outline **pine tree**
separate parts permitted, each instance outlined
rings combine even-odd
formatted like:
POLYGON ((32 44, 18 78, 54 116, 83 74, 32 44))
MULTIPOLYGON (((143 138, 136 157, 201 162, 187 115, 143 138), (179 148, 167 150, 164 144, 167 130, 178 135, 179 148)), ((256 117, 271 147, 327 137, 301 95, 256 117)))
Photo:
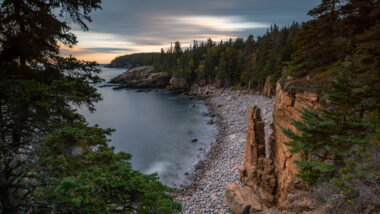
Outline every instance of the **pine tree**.
POLYGON ((89 127, 85 124, 79 122, 67 124, 62 124, 58 127, 43 140, 35 154, 39 160, 24 172, 31 175, 38 175, 37 180, 43 181, 47 184, 36 189, 32 197, 26 198, 33 203, 33 210, 38 213, 48 213, 52 212, 61 213, 156 213, 164 214, 178 211, 180 206, 172 201, 172 199, 167 193, 173 191, 160 182, 157 174, 146 175, 133 169, 129 161, 131 156, 123 152, 115 154, 114 149, 107 145, 106 135, 109 135, 111 130, 106 130, 96 127, 89 127), (36 174, 36 170, 41 172, 36 174))
POLYGON ((300 171, 298 175, 310 184, 316 184, 323 179, 329 179, 340 176, 339 172, 345 165, 345 159, 353 147, 361 145, 365 142, 362 131, 366 129, 366 124, 362 119, 361 113, 363 109, 364 96, 361 83, 356 78, 360 71, 356 65, 350 61, 344 65, 340 63, 331 74, 331 79, 328 85, 325 89, 326 99, 322 107, 317 110, 303 110, 302 115, 302 121, 293 121, 292 123, 299 133, 296 133, 289 129, 283 130, 285 134, 291 140, 285 144, 291 147, 290 152, 294 154, 300 154, 301 160, 295 161, 300 171))
POLYGON ((115 154, 112 148, 108 146, 106 137, 111 131, 93 127, 89 127, 83 117, 76 112, 76 106, 85 105, 93 112, 95 102, 102 99, 91 84, 102 81, 97 75, 99 71, 95 62, 80 61, 72 57, 63 57, 59 55, 59 46, 63 44, 71 47, 77 43, 76 38, 70 31, 70 23, 74 23, 87 30, 86 22, 91 21, 89 13, 100 8, 101 0, 2 0, 0 4, 0 38, 1 42, 0 61, 0 213, 100 213, 121 211, 125 212, 166 213, 175 212, 179 207, 167 194, 168 188, 160 184, 156 175, 144 175, 131 169, 128 161, 129 155, 123 153, 115 154))
POLYGON ((209 39, 205 42, 200 42, 194 41, 192 46, 188 49, 182 51, 178 42, 168 50, 161 53, 160 58, 154 65, 155 71, 165 71, 170 73, 171 75, 184 77, 191 82, 203 79, 210 83, 217 79, 222 80, 225 87, 232 86, 241 86, 262 87, 269 75, 273 83, 277 81, 282 75, 282 66, 284 66, 286 61, 290 60, 290 56, 295 52, 294 42, 296 35, 300 29, 299 23, 294 23, 289 27, 283 27, 281 30, 277 25, 273 25, 266 35, 259 37, 256 42, 251 34, 245 42, 243 38, 231 39, 226 42, 221 41, 217 43, 209 39))
POLYGON ((322 66, 336 62, 338 59, 340 60, 344 59, 344 47, 337 43, 336 37, 340 36, 340 23, 340 11, 339 9, 341 0, 322 0, 321 4, 309 11, 308 15, 309 15, 315 18, 303 24, 302 29, 297 38, 296 43, 297 50, 293 56, 290 65, 291 72, 293 72, 299 75, 303 75, 313 68, 322 66))

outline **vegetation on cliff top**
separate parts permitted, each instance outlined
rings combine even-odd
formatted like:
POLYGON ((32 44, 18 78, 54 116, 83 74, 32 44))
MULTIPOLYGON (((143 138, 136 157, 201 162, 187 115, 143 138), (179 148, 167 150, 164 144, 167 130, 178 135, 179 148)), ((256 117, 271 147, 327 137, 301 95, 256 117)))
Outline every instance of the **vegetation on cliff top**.
POLYGON ((155 71, 169 72, 172 76, 185 78, 191 82, 203 80, 206 83, 212 83, 218 79, 225 87, 238 85, 243 86, 258 87, 262 87, 269 75, 273 84, 281 75, 284 62, 289 61, 295 49, 293 45, 296 36, 300 29, 300 25, 294 22, 291 26, 280 28, 274 24, 263 37, 259 37, 255 40, 253 35, 249 36, 245 41, 242 37, 234 40, 216 42, 209 39, 206 43, 194 41, 190 48, 183 50, 180 43, 178 41, 166 51, 162 49, 159 57, 153 63, 155 71))
POLYGON ((321 4, 308 13, 316 18, 304 24, 296 42, 297 50, 289 63, 290 71, 298 76, 302 76, 313 72, 328 75, 328 80, 326 85, 322 87, 322 97, 320 109, 314 110, 303 110, 302 121, 292 121, 298 132, 293 132, 290 128, 283 131, 291 140, 286 144, 292 147, 291 152, 295 154, 300 154, 301 159, 295 162, 299 169, 299 176, 311 184, 316 185, 326 182, 331 182, 336 186, 338 191, 344 195, 345 203, 353 206, 355 212, 361 212, 366 208, 379 211, 380 207, 380 137, 380 89, 379 85, 380 77, 380 50, 379 31, 380 5, 378 1, 366 0, 351 0, 347 1, 333 0, 323 0, 321 4))
POLYGON ((159 182, 157 175, 145 175, 132 169, 129 161, 130 155, 123 153, 116 153, 107 143, 107 136, 111 131, 88 125, 82 116, 76 112, 74 106, 85 105, 91 110, 95 110, 93 104, 102 98, 90 84, 102 81, 97 75, 96 63, 77 60, 76 58, 59 56, 59 43, 71 46, 77 44, 76 37, 70 31, 70 21, 75 23, 87 30, 86 22, 90 21, 90 12, 101 8, 101 0, 2 0, 0 4, 0 126, 0 212, 9 214, 18 213, 171 213, 179 210, 180 206, 167 194, 171 190, 159 182))
POLYGON ((135 54, 128 54, 121 56, 117 57, 110 62, 111 63, 107 65, 107 67, 116 68, 131 68, 141 66, 152 65, 156 58, 158 57, 159 53, 137 53, 135 54))
MULTIPOLYGON (((156 71, 168 72, 173 76, 186 78, 189 82, 201 81, 207 83, 219 82, 225 86, 247 86, 261 89, 268 78, 273 88, 276 81, 282 78, 292 79, 306 88, 313 86, 327 83, 329 68, 335 63, 343 60, 348 56, 352 56, 362 47, 366 46, 369 55, 374 55, 377 49, 372 44, 377 41, 376 36, 379 32, 377 25, 378 20, 377 13, 378 1, 370 0, 344 1, 340 0, 328 1, 323 0, 321 5, 309 11, 308 15, 315 18, 302 24, 294 23, 289 26, 280 28, 274 24, 265 35, 255 38, 251 35, 247 39, 239 38, 227 41, 214 41, 210 39, 206 42, 200 42, 194 41, 190 48, 183 49, 178 41, 167 50, 162 49, 159 57, 154 60, 153 64, 156 71)), ((293 89, 297 84, 293 84, 293 89)))

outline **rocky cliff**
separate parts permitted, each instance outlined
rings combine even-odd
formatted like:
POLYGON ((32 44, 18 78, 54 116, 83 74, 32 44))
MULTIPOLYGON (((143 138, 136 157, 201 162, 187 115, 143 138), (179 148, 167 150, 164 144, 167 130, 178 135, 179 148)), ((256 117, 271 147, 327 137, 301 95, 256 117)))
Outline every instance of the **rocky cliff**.
POLYGON ((239 169, 239 178, 246 186, 235 184, 227 186, 225 198, 232 212, 237 213, 251 213, 255 210, 258 211, 260 207, 257 206, 258 202, 266 207, 270 207, 274 206, 279 207, 287 206, 288 195, 298 192, 307 188, 306 184, 301 180, 295 176, 297 169, 294 161, 297 157, 289 152, 289 148, 283 143, 289 140, 282 132, 282 128, 289 128, 294 129, 290 122, 294 119, 299 120, 300 116, 299 110, 306 108, 317 108, 319 99, 316 94, 307 92, 293 92, 286 91, 280 83, 277 83, 276 90, 276 99, 274 108, 272 129, 274 129, 270 137, 265 142, 264 123, 261 119, 260 109, 255 106, 251 106, 248 111, 248 125, 246 141, 246 147, 242 165, 239 169), (249 194, 254 194, 258 197, 254 197, 250 195, 244 196, 248 192, 247 187, 252 190, 249 194))
POLYGON ((296 131, 290 122, 294 119, 297 120, 301 120, 301 115, 299 111, 303 109, 317 108, 319 102, 319 98, 317 94, 309 92, 290 92, 283 89, 285 87, 278 83, 277 82, 276 91, 276 99, 273 116, 273 131, 272 135, 273 143, 273 158, 276 171, 277 184, 276 191, 276 196, 278 205, 281 206, 286 199, 289 193, 294 193, 296 190, 303 189, 307 186, 299 179, 295 177, 297 170, 294 160, 298 157, 291 154, 288 147, 283 143, 289 140, 282 132, 282 128, 290 128, 294 131, 296 131))
POLYGON ((110 83, 115 83, 120 85, 113 89, 130 88, 153 88, 162 87, 162 88, 166 87, 167 90, 181 92, 190 90, 191 83, 186 78, 174 77, 170 77, 169 73, 163 72, 154 72, 153 66, 142 66, 140 67, 132 68, 110 80, 110 83))

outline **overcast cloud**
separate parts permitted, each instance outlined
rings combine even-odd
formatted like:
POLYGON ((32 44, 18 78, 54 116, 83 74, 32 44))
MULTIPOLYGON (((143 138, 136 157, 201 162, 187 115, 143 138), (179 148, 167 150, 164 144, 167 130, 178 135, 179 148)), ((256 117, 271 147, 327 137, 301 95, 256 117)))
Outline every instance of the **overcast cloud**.
POLYGON ((63 54, 71 54, 89 60, 96 60, 101 63, 105 63, 118 55, 128 53, 160 51, 160 48, 168 48, 171 42, 179 40, 185 48, 194 40, 205 40, 209 38, 217 40, 240 37, 246 37, 250 34, 257 36, 263 35, 271 24, 282 26, 290 25, 294 21, 302 22, 308 19, 307 11, 319 3, 319 0, 103 0, 103 10, 92 13, 93 22, 89 24, 90 31, 84 32, 74 26, 73 31, 78 37, 79 43, 77 47, 70 49, 64 48, 63 54))

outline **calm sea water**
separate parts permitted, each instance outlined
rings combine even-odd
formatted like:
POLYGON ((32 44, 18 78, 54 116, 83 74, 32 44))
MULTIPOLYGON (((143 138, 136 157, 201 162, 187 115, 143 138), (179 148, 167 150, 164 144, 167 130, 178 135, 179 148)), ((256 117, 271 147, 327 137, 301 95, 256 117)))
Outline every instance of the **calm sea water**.
MULTIPOLYGON (((217 130, 215 125, 207 125, 207 121, 211 118, 202 114, 209 111, 201 100, 194 100, 184 96, 177 96, 161 90, 156 90, 141 92, 137 92, 137 90, 112 90, 112 87, 100 87, 103 83, 96 86, 104 99, 95 105, 96 110, 93 114, 83 107, 79 109, 80 113, 84 114, 91 125, 97 124, 103 128, 112 128, 117 130, 112 134, 110 145, 114 146, 116 151, 122 151, 132 154, 131 164, 134 168, 145 173, 152 173, 157 172, 162 182, 173 187, 178 187, 179 185, 188 184, 195 164, 204 157, 215 137, 217 130), (191 141, 195 138, 199 139, 196 143, 191 141)), ((107 81, 113 77, 125 71, 125 69, 118 69, 102 67, 101 77, 107 81)))

